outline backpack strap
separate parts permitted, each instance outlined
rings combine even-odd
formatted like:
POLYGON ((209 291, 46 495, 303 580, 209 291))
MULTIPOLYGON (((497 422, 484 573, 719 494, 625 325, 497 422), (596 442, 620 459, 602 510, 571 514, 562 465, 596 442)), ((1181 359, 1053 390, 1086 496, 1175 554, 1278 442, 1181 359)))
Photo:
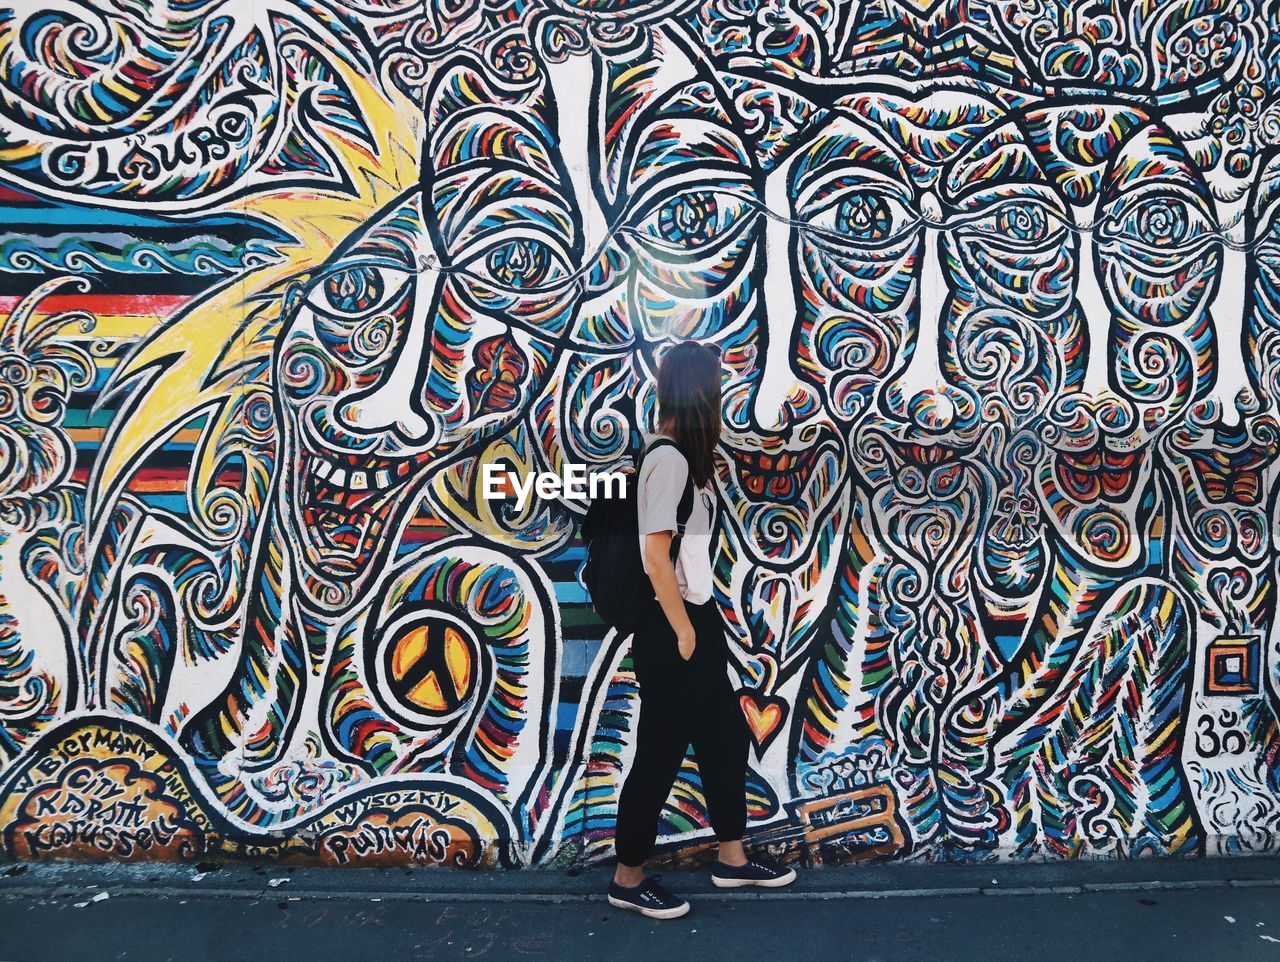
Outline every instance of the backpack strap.
POLYGON ((673 565, 677 559, 684 532, 692 512, 694 496, 694 488, 691 473, 686 480, 685 486, 679 503, 677 507, 677 531, 672 540, 670 555, 673 565))
MULTIPOLYGON (((692 513, 694 494, 694 489, 691 472, 688 472, 681 498, 677 506, 676 519, 677 524, 676 533, 672 539, 670 550, 670 559, 674 565, 678 557, 680 545, 689 519, 692 513)), ((677 444, 671 439, 661 435, 647 447, 645 456, 660 447, 669 446, 680 450, 677 444)))

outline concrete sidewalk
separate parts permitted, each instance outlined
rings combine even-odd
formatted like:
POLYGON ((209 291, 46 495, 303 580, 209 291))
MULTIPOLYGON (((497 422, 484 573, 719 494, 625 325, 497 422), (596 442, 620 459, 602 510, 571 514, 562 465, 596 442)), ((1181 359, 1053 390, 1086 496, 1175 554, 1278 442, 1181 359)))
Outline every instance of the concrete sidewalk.
POLYGON ((762 893, 714 890, 703 872, 668 872, 666 882, 695 903, 693 913, 662 924, 611 909, 603 900, 607 871, 468 873, 433 869, 335 870, 236 865, 0 865, 0 962, 307 958, 316 962, 450 958, 661 959, 695 952, 700 959, 947 960, 1198 960, 1280 959, 1280 861, 1272 859, 1199 860, 997 865, 878 865, 806 872, 792 888, 762 893))

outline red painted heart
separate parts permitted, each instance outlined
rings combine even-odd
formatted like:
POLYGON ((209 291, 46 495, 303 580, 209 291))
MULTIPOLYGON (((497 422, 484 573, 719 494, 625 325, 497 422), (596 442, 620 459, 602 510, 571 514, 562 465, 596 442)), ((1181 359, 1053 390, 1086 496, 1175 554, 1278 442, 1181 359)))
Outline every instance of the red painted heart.
POLYGON ((786 713, 786 704, 782 699, 760 693, 741 693, 740 702, 748 723, 750 734, 758 749, 762 752, 778 733, 786 713))

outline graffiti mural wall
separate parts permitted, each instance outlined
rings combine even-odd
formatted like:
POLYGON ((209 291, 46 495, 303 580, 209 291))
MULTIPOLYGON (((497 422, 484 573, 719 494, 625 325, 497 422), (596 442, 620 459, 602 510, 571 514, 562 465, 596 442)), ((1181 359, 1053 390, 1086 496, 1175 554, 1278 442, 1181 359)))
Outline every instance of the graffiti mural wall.
MULTIPOLYGON (((824 865, 871 859, 1120 857, 1280 850, 1280 637, 1276 623, 1280 393, 1280 5, 1269 0, 435 0, 61 1, 0 8, 0 852, 11 857, 182 858, 241 855, 355 864, 555 865, 610 857, 616 796, 631 756, 637 696, 627 642, 599 624, 579 580, 581 502, 484 496, 484 472, 625 469, 654 425, 654 371, 670 344, 695 337, 722 350, 726 430, 717 458, 716 598, 727 622, 753 748, 748 799, 754 840, 777 857, 824 865)), ((699 857, 710 841, 695 760, 687 759, 664 813, 664 853, 676 862, 699 857)))

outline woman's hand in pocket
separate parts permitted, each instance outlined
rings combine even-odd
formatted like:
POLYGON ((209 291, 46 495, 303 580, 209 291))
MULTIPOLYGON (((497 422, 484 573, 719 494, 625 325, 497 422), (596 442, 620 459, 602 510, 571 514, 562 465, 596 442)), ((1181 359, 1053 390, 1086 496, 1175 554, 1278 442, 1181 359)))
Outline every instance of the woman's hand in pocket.
POLYGON ((687 624, 677 631, 677 640, 679 653, 683 660, 688 661, 692 658, 695 650, 696 642, 696 635, 692 624, 687 624))
POLYGON ((685 603, 681 595, 673 562, 670 557, 671 531, 647 534, 645 544, 646 566, 659 604, 675 634, 681 659, 688 661, 693 657, 696 641, 695 631, 686 611, 685 603))

